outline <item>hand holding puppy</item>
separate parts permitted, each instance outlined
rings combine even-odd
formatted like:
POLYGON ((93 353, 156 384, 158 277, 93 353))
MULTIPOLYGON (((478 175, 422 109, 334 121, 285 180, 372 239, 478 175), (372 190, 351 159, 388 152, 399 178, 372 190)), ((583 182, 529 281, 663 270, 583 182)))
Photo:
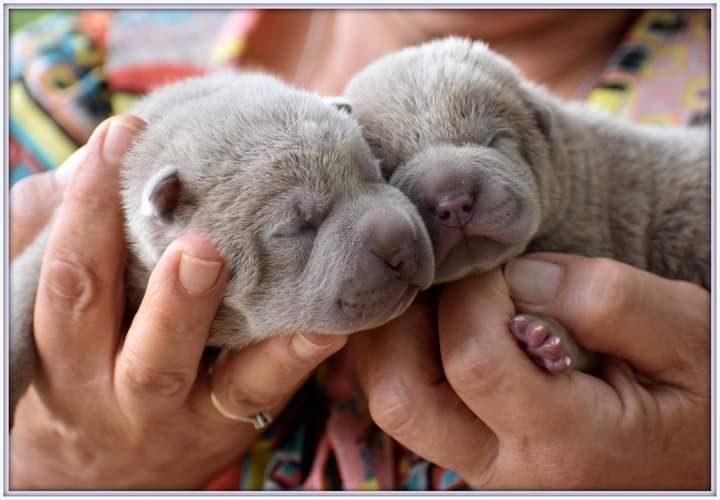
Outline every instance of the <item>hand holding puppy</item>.
POLYGON ((220 301, 229 271, 214 248, 199 234, 187 234, 170 245, 152 274, 147 293, 124 340, 121 330, 123 303, 124 244, 117 172, 120 158, 134 135, 144 127, 143 121, 128 116, 111 119, 98 128, 84 150, 72 159, 69 186, 63 195, 65 182, 54 182, 52 173, 30 178, 13 189, 12 240, 30 242, 43 224, 17 223, 20 209, 32 210, 35 204, 50 205, 45 216, 63 199, 44 259, 35 311, 35 333, 39 362, 36 383, 20 402, 10 445, 10 485, 12 489, 179 489, 200 487, 219 470, 249 448, 260 433, 250 425, 223 417, 211 403, 210 387, 224 409, 237 416, 253 415, 264 409, 275 416, 314 367, 345 344, 345 336, 294 335, 273 338, 236 353, 219 357, 210 376, 201 358, 211 321, 220 301), (41 186, 55 186, 42 197, 31 196, 41 186))
POLYGON ((432 300, 419 301, 401 317, 371 333, 358 335, 350 340, 374 420, 394 438, 428 460, 457 470, 474 489, 705 489, 710 488, 709 293, 696 285, 665 279, 614 261, 555 254, 537 254, 510 262, 504 274, 499 270, 451 284, 441 292, 438 305, 439 354, 433 328, 432 300), (563 375, 550 375, 530 361, 509 332, 508 325, 515 312, 548 313, 571 327, 583 345, 605 355, 600 378, 576 371, 563 375))

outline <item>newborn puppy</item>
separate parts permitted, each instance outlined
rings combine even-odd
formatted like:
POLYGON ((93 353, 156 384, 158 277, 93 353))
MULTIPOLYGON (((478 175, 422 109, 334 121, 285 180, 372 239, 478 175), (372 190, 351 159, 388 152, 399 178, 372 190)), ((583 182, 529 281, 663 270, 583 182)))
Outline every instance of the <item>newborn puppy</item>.
MULTIPOLYGON (((344 93, 362 126, 365 138, 381 162, 382 173, 417 205, 434 243, 437 284, 487 271, 526 251, 547 251, 610 257, 668 278, 688 280, 710 288, 710 143, 708 130, 634 125, 575 103, 564 103, 524 78, 506 59, 490 51, 486 45, 452 37, 396 52, 373 63, 352 79, 344 93)), ((522 315, 511 322, 511 329, 533 357, 552 372, 561 372, 573 365, 584 370, 593 365, 592 356, 585 356, 553 319, 522 315)))
MULTIPOLYGON (((400 191, 386 184, 356 122, 348 115, 346 106, 288 87, 268 75, 227 73, 183 81, 151 93, 133 112, 149 122, 124 159, 122 170, 122 193, 129 253, 126 287, 131 314, 137 309, 153 267, 172 239, 193 230, 210 237, 232 272, 222 303, 210 328, 209 345, 234 350, 271 336, 305 331, 340 335, 377 326, 401 314, 419 291, 432 285, 434 265, 431 241, 415 206, 400 191)), ((35 358, 32 324, 33 303, 42 255, 49 229, 12 264, 11 411, 30 382, 35 358)))

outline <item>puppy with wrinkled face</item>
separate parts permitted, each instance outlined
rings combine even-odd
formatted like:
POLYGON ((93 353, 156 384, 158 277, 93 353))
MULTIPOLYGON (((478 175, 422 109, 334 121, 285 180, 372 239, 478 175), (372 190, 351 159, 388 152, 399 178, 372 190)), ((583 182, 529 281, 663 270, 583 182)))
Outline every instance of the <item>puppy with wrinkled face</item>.
MULTIPOLYGON (((155 263, 172 240, 192 230, 210 237, 232 272, 222 303, 210 328, 209 345, 236 349, 271 336, 301 331, 340 334, 376 327, 402 313, 420 290, 431 286, 434 270, 431 240, 415 207, 400 191, 385 182, 356 122, 348 116, 344 105, 293 89, 266 75, 227 73, 183 81, 151 93, 133 112, 149 122, 123 161, 122 190, 129 254, 126 284, 131 313, 138 306, 155 263)), ((32 309, 42 255, 49 229, 12 264, 11 410, 30 382, 35 354, 32 332, 32 309)))
MULTIPOLYGON (((634 125, 575 103, 564 103, 524 78, 511 63, 482 44, 451 37, 394 53, 371 64, 352 79, 344 92, 389 183, 406 193, 419 209, 434 243, 437 283, 449 282, 474 273, 486 272, 527 251, 548 251, 610 257, 666 277, 692 281, 710 289, 710 143, 708 130, 634 125)), ((511 323, 511 329, 534 359, 553 372, 561 372, 572 366, 587 370, 595 363, 592 355, 584 353, 554 319, 521 315, 511 323)))

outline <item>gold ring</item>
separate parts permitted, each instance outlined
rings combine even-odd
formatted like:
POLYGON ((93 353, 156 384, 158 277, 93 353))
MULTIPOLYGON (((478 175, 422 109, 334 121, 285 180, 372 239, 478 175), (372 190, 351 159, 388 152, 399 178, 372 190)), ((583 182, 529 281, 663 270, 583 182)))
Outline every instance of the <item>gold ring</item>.
POLYGON ((256 430, 263 429, 272 423, 272 416, 266 411, 262 411, 252 416, 239 416, 232 413, 225 409, 216 396, 211 390, 210 393, 210 398, 213 405, 220 414, 229 419, 246 423, 252 424, 256 430))

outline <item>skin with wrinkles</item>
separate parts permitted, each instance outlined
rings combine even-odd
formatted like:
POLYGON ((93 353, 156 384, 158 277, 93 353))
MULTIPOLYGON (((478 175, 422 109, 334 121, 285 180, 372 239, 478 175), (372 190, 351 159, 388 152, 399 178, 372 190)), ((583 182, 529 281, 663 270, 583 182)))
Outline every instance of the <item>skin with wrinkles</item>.
MULTIPOLYGON (((129 253, 126 281, 129 313, 133 313, 143 296, 151 270, 167 246, 176 238, 190 231, 203 233, 212 241, 233 273, 210 331, 208 345, 235 350, 275 335, 303 332, 342 334, 375 327, 401 314, 419 291, 431 285, 434 268, 431 241, 415 207, 400 191, 384 182, 377 163, 344 104, 290 88, 275 79, 259 73, 224 73, 186 80, 153 92, 133 110, 148 123, 122 162, 122 193, 129 253)), ((32 310, 42 256, 51 226, 12 264, 11 410, 32 379, 35 352, 32 331, 32 310)))
MULTIPOLYGON (((668 278, 688 280, 710 289, 710 144, 708 128, 641 127, 575 103, 562 102, 541 87, 526 80, 508 60, 490 51, 485 44, 458 38, 449 38, 398 51, 368 66, 351 80, 344 92, 389 183, 401 189, 419 208, 434 244, 437 284, 490 270, 527 251, 547 251, 613 258, 668 278)), ((558 373, 566 368, 565 351, 574 351, 571 338, 550 320, 526 316, 513 322, 511 331, 531 350, 548 348, 559 365, 547 368, 558 373), (567 350, 551 348, 554 335, 565 341, 567 350)), ((577 353, 572 359, 576 367, 590 368, 592 361, 577 353)))

